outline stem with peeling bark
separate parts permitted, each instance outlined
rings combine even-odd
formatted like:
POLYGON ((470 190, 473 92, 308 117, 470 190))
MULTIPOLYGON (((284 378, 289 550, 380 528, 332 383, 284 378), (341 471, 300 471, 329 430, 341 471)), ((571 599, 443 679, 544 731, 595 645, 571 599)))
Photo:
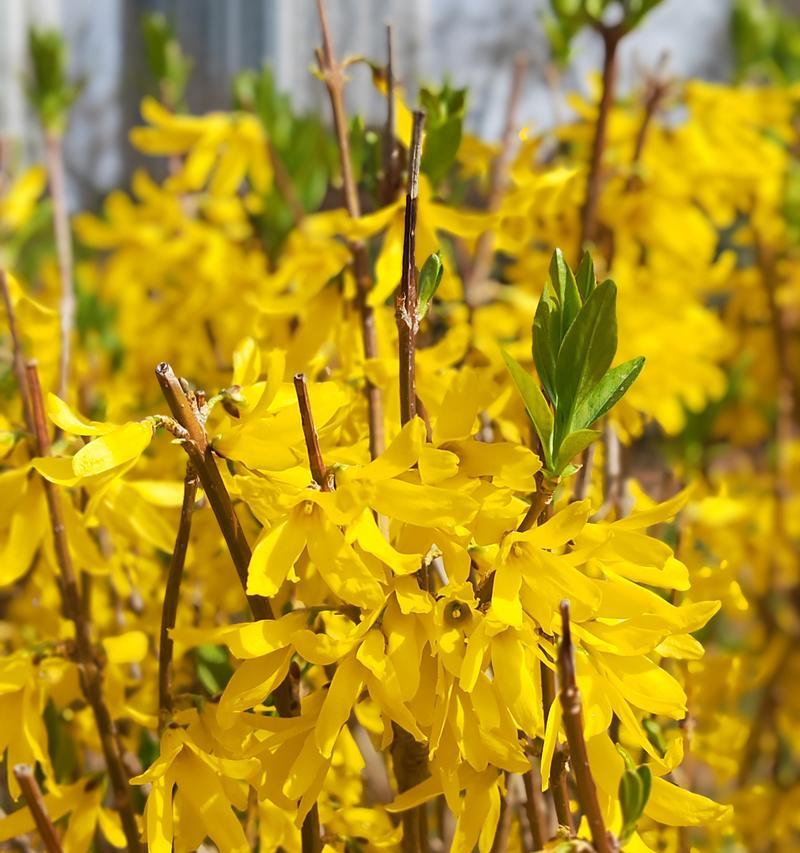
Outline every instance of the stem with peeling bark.
POLYGON ((415 359, 416 339, 419 327, 416 258, 416 226, 422 141, 425 113, 415 110, 411 145, 409 155, 409 166, 405 213, 403 254, 401 283, 396 296, 395 308, 399 345, 399 375, 401 424, 405 424, 415 417, 417 408, 415 359))
POLYGON ((159 706, 159 726, 161 730, 167 723, 172 710, 172 698, 171 693, 173 642, 169 632, 175 627, 180 588, 190 536, 192 520, 199 479, 191 463, 187 462, 180 519, 170 563, 162 610, 159 647, 158 693, 159 706))
POLYGON ((613 847, 605 826, 597 795, 596 787, 590 768, 583 729, 583 717, 580 691, 577 686, 573 646, 571 636, 569 602, 565 599, 560 606, 562 625, 562 635, 558 651, 558 665, 561 684, 560 699, 563 711, 563 722, 569 747, 571 763, 576 780, 579 801, 590 829, 593 845, 597 853, 611 853, 613 847))
MULTIPOLYGON (((67 539, 60 496, 54 484, 42 478, 52 527, 54 549, 61 576, 60 588, 66 616, 73 622, 75 629, 75 644, 81 688, 93 713, 114 795, 115 806, 120 815, 129 850, 141 851, 139 832, 115 723, 103 694, 103 673, 95 654, 67 539)), ((30 425, 38 456, 50 456, 50 440, 36 362, 28 362, 26 366, 27 392, 30 400, 32 421, 30 425)))
POLYGON ((14 775, 22 791, 33 818, 42 841, 48 853, 64 853, 59 836, 49 815, 41 791, 30 766, 26 764, 18 764, 13 769, 14 775))
POLYGON ((393 53, 393 32, 391 24, 386 26, 387 50, 386 78, 387 96, 387 113, 383 141, 383 165, 382 200, 383 204, 389 204, 394 200, 400 185, 400 154, 395 131, 395 83, 393 53))
MULTIPOLYGON (((316 49, 316 58, 329 95, 340 157, 343 187, 346 207, 351 218, 356 219, 361 216, 360 200, 352 166, 343 93, 345 80, 343 66, 337 61, 334 53, 324 0, 316 0, 322 32, 322 48, 316 49)), ((378 354, 378 342, 374 308, 367 302, 372 285, 369 260, 365 244, 361 241, 349 241, 353 262, 353 267, 356 283, 356 301, 360 317, 365 360, 375 359, 378 354)), ((374 460, 385 447, 382 399, 380 389, 366 376, 365 387, 368 405, 370 455, 374 460)))

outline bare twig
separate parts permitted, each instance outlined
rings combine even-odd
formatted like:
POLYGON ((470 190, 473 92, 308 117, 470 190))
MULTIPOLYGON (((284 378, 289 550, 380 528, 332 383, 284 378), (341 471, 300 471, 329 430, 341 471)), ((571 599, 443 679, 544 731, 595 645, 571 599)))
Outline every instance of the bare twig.
POLYGON ((526 797, 525 810, 534 850, 541 850, 545 845, 548 839, 545 827, 546 821, 545 806, 542 795, 537 772, 532 769, 523 774, 523 781, 526 797))
POLYGON ((412 137, 409 153, 409 165, 405 212, 404 235, 401 282, 397 293, 395 306, 399 343, 400 412, 403 425, 416 416, 416 380, 415 359, 416 341, 419 325, 417 310, 418 299, 417 288, 416 250, 415 244, 420 162, 425 114, 415 110, 412 137))
POLYGON ((48 853, 62 853, 63 850, 59 836, 49 815, 42 794, 31 767, 26 764, 18 764, 13 769, 14 775, 25 797, 26 802, 30 810, 43 843, 48 853))
MULTIPOLYGON (((351 161, 346 114, 343 93, 345 80, 344 69, 335 57, 324 0, 316 0, 322 32, 322 48, 316 49, 316 58, 329 95, 339 151, 345 202, 349 215, 356 220, 361 214, 360 201, 351 161)), ((364 355, 368 361, 378 356, 378 341, 374 310, 367 300, 372 286, 369 258, 364 243, 360 241, 350 241, 357 292, 357 306, 361 321, 364 355)), ((375 459, 382 452, 385 442, 381 390, 366 376, 365 385, 368 407, 370 456, 375 459)))
MULTIPOLYGON (((517 115, 527 64, 525 57, 517 57, 514 63, 513 72, 500 151, 492 164, 487 208, 490 213, 497 212, 508 184, 509 168, 514 150, 514 144, 516 133, 517 115)), ((490 267, 494 242, 494 234, 491 229, 481 235, 477 244, 473 261, 464 281, 464 292, 466 301, 469 306, 474 307, 475 297, 475 287, 485 279, 490 267)))
MULTIPOLYGON (((127 774, 123 761, 115 723, 104 697, 102 669, 97 661, 77 582, 64 524, 61 497, 54 484, 42 478, 50 517, 54 548, 61 577, 60 587, 66 615, 75 625, 75 644, 81 688, 93 712, 114 796, 115 806, 119 813, 129 850, 134 851, 142 850, 127 774)), ((36 362, 27 362, 26 367, 27 391, 31 405, 32 429, 38 456, 48 456, 50 452, 50 440, 36 362)))
POLYGON ((616 846, 609 837, 599 803, 595 783, 590 769, 583 729, 583 717, 580 692, 577 686, 575 669, 574 652, 571 638, 569 601, 561 601, 562 636, 558 651, 558 665, 561 684, 560 699, 563 711, 563 722, 569 746, 571 763, 576 780, 579 801, 584 815, 589 826, 593 845, 597 853, 611 853, 616 846))
POLYGON ((45 132, 46 154, 51 198, 53 206, 54 230, 58 265, 61 288, 60 309, 60 349, 58 393, 60 397, 65 398, 68 388, 71 352, 71 336, 75 321, 76 304, 72 269, 73 263, 72 241, 68 214, 62 138, 58 133, 45 132))
POLYGON ((309 461, 311 472, 314 480, 323 491, 330 491, 330 485, 327 474, 327 470, 321 452, 318 435, 314 422, 305 374, 299 373, 294 376, 294 382, 309 461))
POLYGON ((517 530, 521 532, 527 531, 538 523, 541 516, 548 508, 551 504, 557 482, 540 477, 537 480, 537 490, 533 497, 531 504, 517 530))
POLYGON ((383 167, 382 200, 383 204, 389 204, 394 200, 400 185, 400 152, 396 137, 395 120, 395 83, 393 53, 393 32, 391 24, 386 26, 387 48, 386 80, 387 96, 387 113, 383 141, 383 167))
POLYGON ((190 462, 187 462, 180 519, 170 563, 162 610, 159 647, 158 695, 159 699, 159 725, 162 729, 168 721, 172 708, 172 697, 171 693, 173 642, 169 632, 175 625, 181 584, 191 529, 192 520, 198 485, 198 477, 190 462))
MULTIPOLYGON (((558 824, 567 827, 571 836, 575 834, 575 826, 570 807, 569 796, 566 774, 566 766, 567 754, 563 748, 558 748, 555 753, 551 763, 549 778, 549 786, 553 799, 558 824)), ((550 668, 541 662, 540 667, 542 690, 542 701, 545 721, 548 717, 552 705, 556 698, 555 672, 550 668)), ((552 637, 546 634, 546 638, 552 641, 552 637)))
POLYGON ((590 156, 585 198, 581 213, 579 242, 576 253, 579 257, 587 243, 593 242, 596 236, 597 216, 603 177, 602 171, 607 135, 608 122, 615 94, 616 83, 618 46, 625 31, 623 24, 612 26, 599 24, 597 28, 603 40, 604 56, 602 75, 602 91, 590 156))

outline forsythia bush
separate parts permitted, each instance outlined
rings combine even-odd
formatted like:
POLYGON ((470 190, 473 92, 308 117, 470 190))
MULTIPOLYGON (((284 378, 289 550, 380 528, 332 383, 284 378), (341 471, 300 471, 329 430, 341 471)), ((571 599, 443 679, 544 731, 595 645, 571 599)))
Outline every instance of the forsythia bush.
POLYGON ((160 19, 149 19, 144 33, 160 96, 145 98, 133 146, 165 164, 164 180, 141 170, 97 212, 66 218, 60 143, 74 91, 58 39, 34 36, 32 90, 47 142, 47 162, 0 182, 0 261, 5 309, 0 424, 0 747, 3 751, 0 840, 48 850, 315 851, 655 851, 791 849, 800 834, 796 635, 800 629, 798 403, 797 119, 800 91, 790 86, 733 87, 670 80, 657 68, 629 101, 614 96, 616 46, 656 2, 627 2, 620 23, 606 24, 605 3, 555 3, 554 43, 565 49, 578 27, 592 25, 603 38, 607 69, 591 99, 570 98, 577 118, 545 134, 515 133, 513 96, 505 141, 489 145, 463 132, 464 91, 423 89, 414 113, 389 64, 369 66, 390 114, 382 133, 347 120, 341 99, 345 78, 324 22, 317 71, 332 100, 334 136, 315 118, 296 116, 265 70, 235 80, 236 110, 195 116, 183 110, 190 63, 160 19))

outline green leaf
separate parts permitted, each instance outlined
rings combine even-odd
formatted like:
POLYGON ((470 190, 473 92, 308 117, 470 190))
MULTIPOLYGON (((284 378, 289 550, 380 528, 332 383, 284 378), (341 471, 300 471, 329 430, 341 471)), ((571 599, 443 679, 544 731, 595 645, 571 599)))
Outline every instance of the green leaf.
POLYGON ((616 299, 616 285, 611 281, 606 281, 596 287, 566 334, 558 354, 556 365, 556 387, 558 399, 557 416, 555 430, 557 445, 562 437, 570 431, 574 413, 586 397, 607 371, 614 357, 617 348, 616 299))
POLYGON ((576 274, 576 282, 582 301, 585 302, 596 285, 596 279, 594 265, 591 255, 587 252, 584 253, 576 274))
POLYGON ((556 454, 557 455, 554 473, 557 476, 563 475, 565 469, 577 455, 581 453, 594 441, 601 435, 601 431, 588 429, 581 429, 569 434, 563 441, 557 449, 556 454))
POLYGON ((429 256, 424 263, 419 275, 417 317, 423 319, 427 312, 429 305, 439 286, 443 275, 444 266, 438 251, 429 256))
POLYGON ((621 776, 618 794, 622 816, 621 839, 626 840, 632 835, 643 809, 643 782, 637 772, 632 770, 625 770, 621 776))
POLYGON ((511 356, 506 351, 501 349, 503 358, 531 419, 542 446, 546 468, 552 468, 552 449, 553 415, 542 392, 533 377, 511 356))
POLYGON ((652 772, 649 765, 641 765, 636 771, 642 783, 642 796, 641 807, 643 811, 647 804, 651 792, 652 784, 652 772))
POLYGON ((609 370, 596 386, 589 393, 584 401, 580 405, 574 420, 576 426, 583 428, 591 426, 612 408, 621 399, 637 378, 645 362, 645 358, 640 356, 623 363, 609 370))
POLYGON ((562 342, 565 335, 581 308, 582 300, 573 273, 566 262, 560 249, 556 249, 552 256, 550 266, 550 281, 558 296, 562 307, 559 339, 558 344, 562 342))
POLYGON ((557 356, 560 343, 561 307, 556 292, 548 281, 537 306, 532 332, 532 354, 539 378, 551 402, 555 405, 557 401, 555 373, 557 356))

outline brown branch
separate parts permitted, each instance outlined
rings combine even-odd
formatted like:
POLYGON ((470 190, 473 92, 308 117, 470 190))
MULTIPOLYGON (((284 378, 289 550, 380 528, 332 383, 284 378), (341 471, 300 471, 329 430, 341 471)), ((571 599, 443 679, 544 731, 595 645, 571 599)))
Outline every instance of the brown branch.
POLYGON ((618 46, 625 31, 621 25, 610 27, 600 24, 598 28, 603 41, 604 55, 602 74, 602 91, 590 156, 585 198, 581 213, 579 242, 576 253, 579 258, 586 244, 594 241, 596 236, 597 216, 603 177, 602 170, 604 152, 606 146, 608 122, 613 103, 616 84, 618 46))
POLYGON ((38 831, 46 850, 50 853, 64 853, 59 836, 49 815, 41 791, 30 766, 26 764, 18 764, 13 769, 14 775, 24 795, 26 802, 35 822, 38 831))
POLYGON ((68 390, 71 352, 71 336, 75 321, 76 303, 72 270, 73 262, 72 241, 68 214, 64 165, 62 137, 58 134, 45 132, 46 155, 51 199, 53 206, 54 232, 61 289, 60 310, 60 347, 58 392, 60 397, 65 398, 68 390))
POLYGON ((198 477, 192 466, 191 462, 187 462, 180 519, 170 563, 163 602, 159 646, 158 694, 159 726, 162 730, 169 719, 172 709, 172 697, 171 693, 173 642, 169 632, 175 627, 180 588, 190 536, 192 520, 198 485, 198 477))
POLYGON ((536 479, 538 487, 527 512, 517 529, 520 532, 527 531, 538 523, 541 516, 551 505, 557 482, 540 477, 536 479))
POLYGON ((387 110, 386 123, 383 139, 383 166, 382 201, 385 206, 394 200, 400 184, 400 152, 397 142, 395 126, 395 83, 393 53, 393 34, 392 25, 388 24, 386 28, 387 48, 386 80, 387 94, 387 110))
MULTIPOLYGON (((94 716, 114 796, 115 807, 119 812, 129 851, 141 851, 139 832, 115 723, 103 694, 103 674, 95 653, 78 586, 67 539, 60 494, 54 485, 42 477, 49 512, 55 553, 60 572, 61 581, 60 588, 66 616, 73 622, 75 629, 75 644, 81 688, 94 716)), ((31 430, 35 438, 35 446, 39 456, 50 456, 50 440, 36 362, 28 362, 26 366, 27 391, 31 405, 31 430)))
MULTIPOLYGON (((487 209, 490 213, 497 212, 508 184, 509 171, 516 135, 517 114, 527 65, 525 58, 520 56, 514 62, 510 93, 506 110, 506 116, 500 151, 492 164, 487 209)), ((490 229, 481 234, 477 244, 473 262, 463 284, 466 303, 474 308, 474 290, 486 277, 489 271, 494 243, 494 232, 490 229)))
POLYGON ((645 146, 653 120, 670 88, 670 82, 663 77, 663 70, 667 60, 667 54, 664 53, 652 74, 646 82, 644 97, 644 114, 635 141, 630 174, 625 185, 625 191, 630 192, 636 184, 637 178, 636 172, 641 162, 645 146))
MULTIPOLYGON (((322 47, 316 50, 317 62, 329 94, 339 151, 345 202, 350 217, 356 219, 361 215, 360 202, 353 172, 350 152, 347 121, 343 95, 345 79, 343 66, 337 61, 334 53, 324 0, 316 0, 322 32, 322 47)), ((367 361, 378 357, 378 339, 374 310, 367 300, 372 286, 369 260, 365 244, 361 241, 349 241, 356 284, 356 300, 361 322, 364 356, 367 361)), ((380 455, 385 445, 382 400, 380 389, 366 376, 365 385, 368 407, 370 454, 373 459, 380 455)))
POLYGON ((545 807, 537 773, 532 769, 522 775, 526 795, 525 810, 533 844, 533 850, 537 851, 543 849, 548 839, 545 827, 546 822, 545 807))
POLYGON ((416 226, 422 141, 425 117, 424 112, 415 111, 412 135, 409 152, 409 165, 405 212, 401 283, 396 296, 395 312, 399 338, 399 374, 401 423, 406 424, 416 416, 416 382, 415 359, 416 339, 419 328, 416 257, 416 226))
POLYGON ((0 268, 0 288, 5 306, 12 346, 12 364, 22 403, 24 419, 27 427, 32 435, 32 416, 27 386, 24 360, 22 347, 16 320, 16 316, 10 292, 6 271, 0 268))
POLYGON ((325 464, 322 455, 317 431, 314 422, 306 379, 304 373, 299 373, 294 376, 294 385, 296 392, 311 473, 313 478, 322 491, 330 491, 330 485, 325 464))
POLYGON ((560 606, 562 625, 562 635, 558 651, 558 666, 561 685, 560 699, 563 711, 563 722, 569 748, 572 767, 575 775, 580 804, 589 826, 593 845, 597 853, 610 853, 616 847, 606 830, 604 820, 599 804, 595 783, 590 769, 583 729, 583 717, 580 692, 576 680, 574 653, 571 636, 569 601, 563 600, 560 606))
MULTIPOLYGON (((204 427, 204 414, 186 394, 170 365, 164 361, 156 367, 155 374, 173 417, 189 436, 182 443, 197 474, 227 545, 242 587, 246 591, 248 569, 252 553, 213 455, 204 427)), ((299 690, 299 675, 290 669, 290 673, 274 693, 275 703, 280 715, 284 717, 296 716, 300 713, 299 690)), ((315 804, 305 819, 301 832, 303 853, 317 853, 321 848, 318 810, 315 804)), ((261 596, 246 595, 252 615, 257 619, 274 619, 274 614, 269 600, 261 596)))

